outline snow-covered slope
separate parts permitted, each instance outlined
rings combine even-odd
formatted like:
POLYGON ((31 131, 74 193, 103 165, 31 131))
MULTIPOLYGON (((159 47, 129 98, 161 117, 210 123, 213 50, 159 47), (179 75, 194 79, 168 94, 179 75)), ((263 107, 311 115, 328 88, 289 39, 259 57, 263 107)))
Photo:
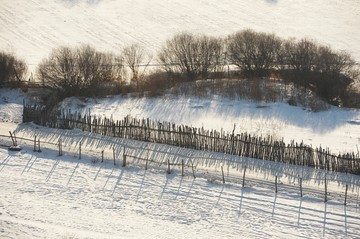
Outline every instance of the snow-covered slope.
POLYGON ((294 140, 299 143, 302 141, 314 147, 329 147, 333 153, 346 152, 358 152, 360 143, 360 111, 355 109, 344 109, 332 107, 330 110, 316 113, 305 110, 300 107, 291 106, 285 103, 257 103, 240 100, 230 100, 215 96, 206 99, 177 97, 172 96, 155 98, 138 98, 119 96, 114 96, 101 99, 90 99, 80 100, 76 98, 67 98, 62 103, 62 107, 66 109, 70 108, 83 114, 89 114, 121 120, 128 115, 138 118, 148 118, 155 120, 164 121, 209 129, 224 130, 230 132, 235 128, 236 133, 248 132, 252 134, 266 136, 271 135, 277 139, 283 138, 287 142, 294 140))
POLYGON ((33 152, 32 140, 28 141, 18 140, 24 148, 21 152, 11 152, 0 146, 0 238, 169 238, 320 238, 357 238, 360 227, 359 220, 359 176, 330 172, 252 159, 240 158, 239 171, 236 171, 236 164, 228 164, 235 156, 197 151, 170 146, 95 135, 77 130, 70 131, 51 129, 25 124, 16 129, 17 136, 32 139, 35 134, 42 139, 42 152, 33 152), (197 166, 195 180, 190 168, 186 168, 182 178, 180 167, 172 166, 172 174, 166 174, 166 161, 176 162, 182 159, 198 161, 206 159, 208 167, 197 166), (127 167, 120 167, 124 146, 128 155, 135 155, 149 158, 148 171, 144 170, 146 162, 127 157, 127 167), (63 141, 64 156, 58 156, 56 141, 60 136, 63 141), (324 172, 328 179, 328 202, 324 204, 324 172), (304 175, 303 188, 304 198, 299 195, 298 174, 304 175), (349 183, 347 207, 343 205, 345 186, 339 182, 349 183), (222 184, 220 169, 216 165, 224 165, 226 184, 222 184), (245 188, 242 188, 243 165, 247 165, 245 188), (274 191, 274 175, 278 175, 278 195, 274 191), (82 158, 78 158, 78 141, 82 140, 82 158), (112 165, 112 145, 116 152, 116 166, 112 165), (105 163, 99 163, 102 148, 105 152, 105 163))
POLYGON ((154 52, 160 48, 166 39, 181 31, 187 31, 195 33, 206 33, 215 36, 225 36, 239 30, 250 28, 258 31, 271 32, 283 37, 307 37, 315 39, 324 44, 329 44, 336 49, 342 49, 351 52, 358 62, 360 59, 360 2, 356 0, 248 0, 241 1, 235 0, 224 1, 212 0, 150 0, 50 0, 45 2, 41 0, 14 0, 1 2, 0 11, 0 49, 13 52, 25 59, 29 65, 32 72, 41 59, 47 56, 51 49, 60 45, 72 45, 82 43, 89 43, 100 50, 119 51, 124 45, 136 42, 144 45, 150 52, 154 52))

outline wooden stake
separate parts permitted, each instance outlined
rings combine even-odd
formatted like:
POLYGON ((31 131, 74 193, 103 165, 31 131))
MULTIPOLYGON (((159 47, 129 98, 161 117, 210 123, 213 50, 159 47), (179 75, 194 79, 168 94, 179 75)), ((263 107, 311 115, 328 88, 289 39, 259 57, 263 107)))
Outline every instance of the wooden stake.
POLYGON ((43 152, 41 150, 40 143, 40 139, 38 139, 38 148, 37 152, 43 152))
POLYGON ((184 160, 182 158, 182 178, 184 175, 184 160))
POLYGON ((223 184, 225 184, 225 179, 224 175, 223 166, 221 166, 222 174, 223 184))
POLYGON ((278 191, 277 183, 278 179, 277 181, 278 176, 275 176, 275 192, 277 195, 278 191))
POLYGON ((171 174, 170 165, 169 159, 167 159, 167 173, 170 174, 171 174))
POLYGON ((327 196, 327 181, 325 176, 325 195, 324 202, 326 203, 328 201, 327 196))
POLYGON ((81 159, 81 146, 82 144, 80 140, 79 147, 79 159, 81 159))
MULTIPOLYGON (((115 151, 115 147, 113 147, 113 157, 114 165, 116 165, 116 158, 115 151)), ((123 167, 124 167, 124 166, 123 165, 123 167)))
POLYGON ((244 169, 243 178, 242 186, 244 189, 245 185, 245 177, 247 166, 245 165, 244 169))
POLYGON ((148 168, 148 158, 147 156, 146 161, 145 170, 149 169, 148 168))
POLYGON ((122 167, 126 167, 126 155, 124 150, 123 158, 123 162, 122 167))
POLYGON ((102 152, 102 158, 101 163, 103 163, 104 157, 104 150, 102 150, 101 154, 102 152))
POLYGON ((302 183, 302 178, 299 179, 300 191, 300 196, 303 197, 302 183))
POLYGON ((348 185, 346 185, 345 192, 345 198, 344 205, 348 204, 347 203, 347 197, 348 185))
POLYGON ((193 161, 192 163, 192 169, 194 180, 196 177, 194 168, 193 161))
POLYGON ((17 146, 16 144, 16 140, 15 142, 12 132, 11 134, 11 131, 9 131, 13 144, 13 146, 17 146))
POLYGON ((34 147, 33 151, 36 152, 37 151, 36 148, 37 139, 36 141, 37 136, 35 134, 34 143, 34 147))
POLYGON ((58 156, 62 156, 62 143, 60 138, 58 144, 59 149, 59 153, 58 156))

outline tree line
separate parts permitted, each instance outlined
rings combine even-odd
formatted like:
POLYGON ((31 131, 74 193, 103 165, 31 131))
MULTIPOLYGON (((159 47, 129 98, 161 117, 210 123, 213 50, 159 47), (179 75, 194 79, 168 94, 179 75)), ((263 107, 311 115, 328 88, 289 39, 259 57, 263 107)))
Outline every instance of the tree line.
MULTIPOLYGON (((206 35, 198 35, 190 33, 179 33, 166 41, 155 57, 150 56, 142 46, 136 44, 130 45, 121 50, 117 54, 101 52, 88 45, 73 47, 62 46, 53 50, 37 67, 37 79, 45 86, 55 90, 63 97, 76 95, 81 96, 94 96, 104 93, 136 91, 169 87, 179 82, 215 78, 224 78, 229 72, 230 65, 235 78, 249 78, 255 81, 262 77, 269 77, 275 74, 285 81, 310 89, 325 100, 335 105, 350 104, 349 93, 349 88, 359 74, 354 60, 349 53, 333 50, 330 46, 322 45, 313 40, 305 38, 301 39, 284 39, 272 34, 255 31, 248 29, 234 33, 224 38, 218 38, 206 35), (156 70, 149 73, 145 70, 151 62, 156 62, 156 70)), ((19 81, 26 71, 26 63, 5 52, 0 54, 0 85, 6 81, 19 81)))

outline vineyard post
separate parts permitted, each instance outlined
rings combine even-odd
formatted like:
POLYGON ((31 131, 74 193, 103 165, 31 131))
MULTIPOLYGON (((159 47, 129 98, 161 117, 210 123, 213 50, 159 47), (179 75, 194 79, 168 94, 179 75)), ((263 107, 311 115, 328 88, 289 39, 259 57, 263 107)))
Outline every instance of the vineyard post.
POLYGON ((62 156, 62 142, 60 138, 58 144, 59 149, 59 153, 58 156, 62 156))
POLYGON ((277 181, 278 177, 276 174, 275 179, 275 192, 277 195, 278 191, 277 183, 278 179, 277 181))
POLYGON ((122 167, 126 167, 126 159, 125 148, 124 146, 123 158, 123 162, 122 167))
POLYGON ((36 141, 37 136, 35 134, 34 143, 34 147, 33 151, 36 152, 36 147, 37 139, 36 141))
POLYGON ((245 185, 245 177, 247 166, 245 165, 244 169, 243 178, 242 186, 244 189, 245 185))
POLYGON ((325 195, 324 202, 326 203, 328 201, 327 196, 327 180, 325 176, 325 195))
POLYGON ((224 173, 223 166, 221 166, 222 176, 223 184, 225 184, 225 180, 224 173))
POLYGON ((348 184, 346 184, 345 193, 345 198, 344 205, 348 204, 347 203, 347 194, 348 188, 348 184))
POLYGON ((115 147, 113 147, 113 157, 114 165, 116 165, 116 158, 115 151, 115 147))
POLYGON ((170 166, 170 162, 168 158, 167 160, 167 174, 171 174, 170 166))
POLYGON ((43 152, 41 150, 40 143, 40 139, 38 139, 38 148, 37 152, 43 152))
POLYGON ((81 159, 81 146, 82 144, 80 140, 79 145, 79 159, 81 159))
POLYGON ((184 174, 184 159, 182 159, 182 174, 181 174, 183 178, 184 174))
POLYGON ((302 182, 302 178, 299 178, 300 194, 300 196, 303 197, 303 193, 302 182))

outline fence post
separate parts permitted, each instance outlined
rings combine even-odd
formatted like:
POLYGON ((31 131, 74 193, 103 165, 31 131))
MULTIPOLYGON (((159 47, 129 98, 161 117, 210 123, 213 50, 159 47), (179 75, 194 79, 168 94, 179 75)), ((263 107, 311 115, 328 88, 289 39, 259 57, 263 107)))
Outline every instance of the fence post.
POLYGON ((325 195, 324 202, 326 203, 328 201, 327 196, 327 181, 325 176, 325 195))
POLYGON ((170 166, 170 162, 168 158, 167 160, 167 174, 171 174, 170 166))
POLYGON ((184 159, 182 159, 182 178, 184 175, 184 159))
POLYGON ((114 165, 116 165, 116 158, 115 151, 115 147, 113 147, 113 157, 114 165))
POLYGON ((79 145, 79 159, 81 159, 81 144, 82 144, 80 140, 79 145))
POLYGON ((195 171, 194 168, 194 164, 192 160, 191 162, 192 170, 194 179, 196 179, 195 171))
POLYGON ((344 205, 348 204, 347 203, 347 196, 348 186, 346 183, 345 194, 345 198, 344 205))
POLYGON ((277 181, 278 177, 276 174, 275 179, 275 192, 277 195, 278 191, 277 183, 278 179, 277 181))
POLYGON ((243 178, 242 186, 244 189, 245 185, 245 177, 247 166, 245 165, 244 169, 243 178))
POLYGON ((35 134, 34 143, 34 147, 33 151, 36 152, 36 147, 37 139, 36 141, 37 136, 35 134))
POLYGON ((300 196, 303 197, 302 183, 302 178, 299 179, 300 191, 300 196))
POLYGON ((221 166, 222 176, 223 184, 225 184, 225 179, 224 175, 223 166, 221 166))
POLYGON ((102 152, 102 158, 101 163, 103 163, 104 157, 104 150, 102 150, 101 154, 102 152))
POLYGON ((126 159, 125 148, 124 146, 123 158, 123 162, 122 167, 126 167, 126 159))
POLYGON ((41 150, 40 143, 40 139, 38 139, 38 148, 37 152, 43 152, 41 150))
POLYGON ((58 143, 59 149, 59 155, 57 156, 62 156, 62 142, 60 138, 58 143))

